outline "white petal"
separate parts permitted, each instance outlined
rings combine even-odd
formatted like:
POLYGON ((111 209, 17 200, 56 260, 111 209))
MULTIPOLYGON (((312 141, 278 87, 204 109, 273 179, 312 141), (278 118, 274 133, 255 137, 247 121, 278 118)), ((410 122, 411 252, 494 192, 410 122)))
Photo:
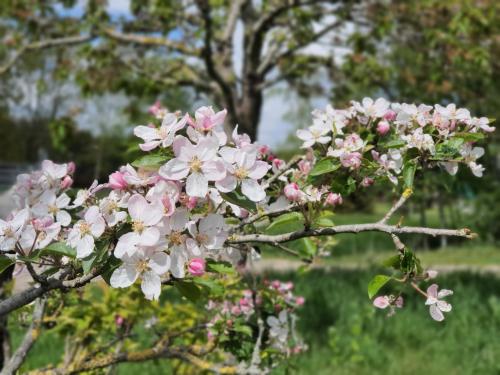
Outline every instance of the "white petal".
POLYGON ((94 238, 90 235, 84 235, 78 242, 76 247, 77 253, 77 258, 81 259, 86 257, 91 254, 94 248, 94 238))
POLYGON ((444 316, 443 314, 439 309, 436 304, 434 304, 430 306, 430 314, 433 319, 437 321, 442 321, 444 320, 444 316))
POLYGON ((132 254, 135 249, 137 244, 139 240, 139 236, 134 232, 130 232, 125 234, 120 237, 114 251, 114 255, 118 258, 122 258, 126 254, 132 254))
POLYGON ((133 265, 127 264, 123 264, 118 268, 114 271, 110 279, 110 283, 113 288, 125 288, 130 286, 137 280, 138 274, 135 268, 133 265))
POLYGON ((172 274, 175 278, 184 278, 185 274, 185 272, 184 268, 186 260, 184 255, 179 251, 173 251, 171 255, 171 265, 170 270, 172 274))
POLYGON ((215 185, 218 190, 225 193, 233 191, 236 188, 237 184, 237 179, 232 175, 228 175, 223 179, 221 180, 216 182, 215 185))
POLYGON ((56 221, 59 223, 63 226, 68 226, 71 222, 71 217, 69 213, 63 210, 61 210, 56 213, 56 221))
POLYGON ((224 163, 220 160, 215 160, 213 161, 207 161, 203 164, 202 169, 203 173, 208 180, 211 181, 215 181, 222 180, 226 175, 226 169, 224 163))
POLYGON ((160 237, 160 232, 157 228, 153 227, 149 227, 151 228, 145 228, 141 234, 139 234, 139 237, 138 244, 142 246, 155 246, 158 241, 160 237))
POLYGON ((157 252, 151 256, 149 263, 149 267, 156 273, 159 275, 161 275, 168 271, 170 267, 170 256, 163 252, 157 252))
POLYGON ((105 222, 102 216, 100 215, 95 222, 91 225, 91 229, 92 235, 96 238, 100 237, 103 233, 106 227, 105 222))
POLYGON ((186 185, 186 192, 189 196, 194 197, 201 197, 201 198, 205 197, 208 192, 208 182, 204 175, 200 173, 193 173, 187 178, 186 185))
POLYGON ((251 200, 255 202, 259 202, 266 198, 266 193, 262 187, 257 181, 249 179, 244 179, 246 180, 243 180, 241 185, 242 191, 242 193, 246 196, 251 200))
POLYGON ((263 161, 256 161, 254 165, 250 170, 248 175, 250 178, 255 180, 260 179, 265 176, 268 171, 271 167, 269 164, 263 161))
POLYGON ((141 288, 147 300, 158 300, 161 293, 161 280, 159 276, 155 273, 151 271, 143 272, 142 279, 141 288))
POLYGON ((134 135, 146 141, 150 141, 152 140, 159 139, 158 134, 158 132, 156 128, 148 126, 142 126, 142 125, 134 128, 134 135))
POLYGON ((189 167, 187 163, 176 158, 169 161, 159 169, 159 175, 167 179, 174 180, 180 180, 184 178, 188 175, 189 171, 189 167))
POLYGON ((450 295, 453 295, 453 291, 451 290, 443 289, 438 292, 438 296, 436 296, 440 299, 450 295))
POLYGON ((437 307, 443 312, 448 312, 452 310, 452 305, 446 302, 446 301, 441 300, 437 302, 437 307))

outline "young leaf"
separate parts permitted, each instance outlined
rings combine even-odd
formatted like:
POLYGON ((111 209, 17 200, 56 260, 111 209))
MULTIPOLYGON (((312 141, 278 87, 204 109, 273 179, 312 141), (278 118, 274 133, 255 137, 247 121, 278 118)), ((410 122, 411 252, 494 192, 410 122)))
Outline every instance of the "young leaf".
POLYGON ((391 267, 395 269, 399 269, 400 267, 401 259, 400 255, 395 255, 388 258, 382 262, 382 265, 386 267, 391 267))
POLYGON ((235 274, 235 270, 229 262, 217 262, 212 260, 208 260, 206 266, 208 271, 213 272, 224 274, 228 274, 232 275, 235 274))
POLYGON ((179 280, 174 283, 175 287, 179 290, 182 295, 188 299, 193 302, 196 302, 201 296, 201 291, 199 287, 195 284, 192 282, 179 280))
POLYGON ((63 256, 67 256, 73 258, 77 257, 76 256, 76 249, 73 248, 68 245, 64 242, 57 242, 49 245, 40 251, 42 252, 40 253, 47 254, 63 256))
POLYGON ((154 168, 159 167, 167 162, 169 159, 167 156, 158 154, 150 154, 141 157, 132 162, 132 165, 137 168, 141 168, 139 167, 145 168, 149 167, 150 168, 154 168))
POLYGON ((11 258, 4 256, 0 256, 0 274, 4 272, 8 267, 15 263, 11 258))
POLYGON ((340 168, 340 163, 335 162, 334 160, 329 158, 325 158, 316 163, 311 171, 309 175, 313 177, 332 172, 340 168))
POLYGON ((414 160, 410 160, 405 163, 403 168, 404 188, 407 189, 412 189, 413 187, 415 173, 417 168, 417 164, 414 160))
POLYGON ((244 195, 237 191, 232 191, 234 192, 226 193, 221 193, 222 198, 229 202, 238 206, 244 208, 249 211, 254 212, 256 211, 256 206, 255 202, 252 201, 245 197, 244 195))
POLYGON ((301 213, 297 212, 291 212, 282 215, 276 218, 265 230, 265 234, 278 234, 287 233, 304 229, 304 219, 301 213))
POLYGON ((391 276, 381 275, 377 275, 369 282, 368 287, 368 295, 371 300, 377 293, 387 282, 391 280, 391 276))

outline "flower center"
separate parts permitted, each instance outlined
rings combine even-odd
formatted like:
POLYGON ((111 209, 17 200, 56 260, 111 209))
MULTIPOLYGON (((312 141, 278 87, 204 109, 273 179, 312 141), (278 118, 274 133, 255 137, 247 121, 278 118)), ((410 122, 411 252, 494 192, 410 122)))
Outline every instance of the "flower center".
POLYGON ((239 179, 245 179, 248 175, 248 171, 243 167, 239 167, 235 170, 234 175, 239 179))
POLYGON ((7 227, 4 231, 3 235, 6 237, 14 237, 14 231, 11 229, 13 228, 7 227))
POLYGON ((80 231, 82 236, 86 235, 91 233, 91 229, 89 224, 85 222, 82 222, 80 225, 80 231))
POLYGON ((136 265, 136 269, 138 273, 142 273, 148 269, 148 264, 147 260, 140 260, 136 265))
POLYGON ((170 234, 169 238, 170 242, 174 245, 182 245, 184 241, 184 236, 180 233, 182 232, 174 231, 170 234))
POLYGON ((195 156, 196 157, 193 157, 189 164, 189 166, 192 172, 200 172, 201 170, 202 164, 201 160, 197 159, 199 158, 195 156))
POLYGON ((48 212, 51 214, 56 214, 59 210, 57 206, 53 205, 49 205, 48 208, 48 212))
POLYGON ((144 231, 145 227, 144 223, 141 221, 134 221, 132 224, 132 228, 134 232, 136 232, 140 234, 144 231))
POLYGON ((207 242, 208 242, 208 236, 204 234, 200 233, 198 233, 195 237, 198 243, 203 244, 207 242))
POLYGON ((314 138, 316 139, 320 137, 321 136, 321 132, 315 129, 313 129, 312 128, 311 133, 313 137, 314 138))

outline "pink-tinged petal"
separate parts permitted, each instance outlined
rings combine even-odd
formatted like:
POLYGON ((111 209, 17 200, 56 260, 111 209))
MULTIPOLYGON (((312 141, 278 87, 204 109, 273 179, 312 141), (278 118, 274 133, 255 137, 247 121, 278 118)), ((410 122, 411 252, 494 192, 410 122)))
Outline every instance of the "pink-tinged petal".
POLYGON ((218 130, 213 130, 213 135, 218 139, 220 147, 226 144, 227 142, 227 135, 224 130, 216 131, 218 130))
POLYGON ((218 112, 214 115, 211 118, 213 126, 217 126, 222 125, 224 121, 227 114, 227 110, 225 109, 218 112))
POLYGON ((438 292, 438 296, 436 296, 440 299, 450 295, 453 295, 453 291, 451 290, 443 289, 438 292))
POLYGON ((256 180, 260 179, 266 175, 268 171, 271 167, 269 164, 263 161, 256 161, 254 165, 249 171, 248 177, 252 179, 256 180))
POLYGON ((401 296, 400 296, 396 299, 395 304, 395 306, 399 308, 402 308, 404 303, 403 297, 401 296))
POLYGON ((308 131, 304 129, 301 129, 297 130, 296 134, 298 138, 304 141, 308 141, 312 139, 312 134, 308 131))
POLYGON ((86 257, 90 255, 92 252, 94 248, 94 238, 90 235, 84 235, 78 242, 76 248, 77 254, 77 258, 81 259, 86 257))
POLYGON ((163 217, 164 213, 164 207, 162 203, 160 202, 154 202, 150 204, 147 204, 147 207, 140 220, 147 226, 151 226, 155 225, 160 222, 160 221, 163 217))
POLYGON ((241 185, 242 193, 247 197, 254 202, 259 202, 265 199, 266 195, 265 191, 262 187, 257 181, 249 179, 244 179, 246 180, 243 180, 241 185))
POLYGON ((148 203, 144 197, 142 195, 138 194, 133 194, 135 195, 131 196, 128 202, 128 210, 131 216, 132 220, 137 221, 142 221, 143 216, 146 211, 147 211, 148 207, 148 203))
POLYGON ((208 161, 213 160, 216 156, 219 145, 219 140, 215 137, 206 137, 201 140, 198 144, 196 148, 196 153, 198 157, 201 161, 208 161))
POLYGON ((428 287, 427 292, 428 297, 437 298, 438 296, 438 285, 436 284, 432 284, 432 285, 428 287))
POLYGON ((69 213, 65 211, 61 210, 56 213, 56 221, 60 223, 63 226, 68 226, 71 222, 71 217, 69 213))
POLYGON ((99 210, 99 207, 95 206, 90 206, 92 207, 89 207, 84 216, 85 221, 88 223, 94 223, 98 218, 102 217, 102 216, 99 210))
POLYGON ((437 303, 437 307, 443 312, 448 312, 452 310, 452 305, 443 300, 439 300, 437 303))
POLYGON ((207 161, 203 163, 202 169, 203 173, 207 179, 207 180, 212 181, 218 181, 223 179, 226 175, 226 169, 224 164, 221 160, 218 160, 214 161, 207 161))
POLYGON ((138 274, 133 264, 123 264, 111 274, 110 283, 113 288, 125 288, 130 286, 137 280, 138 274))
POLYGON ((187 210, 183 209, 179 209, 171 216, 170 221, 170 227, 175 231, 183 231, 186 227, 186 225, 188 221, 188 214, 187 210))
POLYGON ((224 161, 230 164, 234 163, 236 159, 237 151, 237 149, 236 148, 228 147, 224 147, 219 150, 219 153, 224 161))
POLYGON ((387 308, 390 305, 389 300, 387 296, 380 296, 376 298, 375 298, 373 302, 373 305, 378 308, 383 309, 387 308))
POLYGON ((208 192, 208 181, 204 175, 200 173, 195 172, 190 175, 187 179, 186 184, 186 192, 189 196, 193 197, 197 197, 204 198, 208 192))
POLYGON ((134 135, 146 141, 156 140, 159 139, 158 132, 156 128, 154 127, 141 125, 134 128, 134 135))
POLYGON ((444 320, 444 316, 442 312, 439 309, 436 304, 432 304, 434 305, 431 305, 429 310, 430 312, 431 317, 435 320, 440 322, 444 320))
POLYGON ((188 144, 190 144, 190 142, 186 137, 179 135, 180 136, 176 136, 173 142, 172 146, 174 153, 175 156, 178 157, 180 153, 182 148, 186 146, 188 144))
POLYGON ((143 151, 147 152, 152 150, 159 146, 161 143, 161 141, 151 141, 145 143, 139 144, 139 148, 143 151))
POLYGON ((26 223, 30 216, 29 211, 26 207, 15 214, 15 215, 11 221, 10 220, 10 225, 14 228, 19 229, 23 227, 26 223))
POLYGON ((136 250, 136 246, 139 241, 139 237, 135 232, 130 232, 125 234, 120 237, 114 251, 114 256, 118 258, 122 258, 126 254, 130 255, 136 250))
POLYGON ((70 203, 70 198, 67 194, 63 193, 55 200, 56 207, 61 208, 66 208, 70 203))
POLYGON ((169 161, 159 169, 159 175, 167 179, 172 180, 180 180, 184 178, 188 175, 189 171, 189 167, 187 163, 178 159, 173 159, 169 161))
POLYGON ((143 231, 139 236, 138 244, 142 246, 152 246, 156 245, 160 238, 160 233, 159 229, 154 227, 150 227, 143 230, 143 231))
POLYGON ((169 270, 171 262, 170 259, 169 255, 163 252, 157 252, 150 257, 149 266, 156 274, 161 275, 165 273, 169 270))
POLYGON ((190 141, 184 143, 180 149, 179 153, 180 154, 176 155, 177 159, 178 159, 187 163, 191 161, 194 157, 198 155, 198 151, 197 149, 198 147, 193 145, 190 141))
POLYGON ((230 192, 234 190, 236 188, 237 184, 237 179, 232 175, 228 175, 223 179, 221 180, 216 182, 215 185, 218 190, 224 193, 230 192))
POLYGON ((146 299, 151 300, 158 300, 161 293, 161 280, 159 276, 155 273, 151 271, 143 272, 142 278, 141 289, 144 294, 146 299))

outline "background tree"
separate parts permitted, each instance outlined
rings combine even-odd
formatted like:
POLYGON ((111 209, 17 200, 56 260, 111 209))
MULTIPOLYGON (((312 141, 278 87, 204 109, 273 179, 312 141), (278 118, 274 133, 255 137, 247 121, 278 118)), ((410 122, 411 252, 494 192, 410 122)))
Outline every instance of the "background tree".
POLYGON ((46 2, 14 1, 1 2, 0 14, 7 29, 3 41, 3 62, 0 73, 4 73, 15 66, 16 61, 35 51, 58 48, 57 74, 64 77, 70 72, 77 72, 78 80, 85 90, 127 90, 134 93, 182 86, 192 88, 198 94, 204 95, 219 106, 228 109, 231 123, 237 123, 244 132, 255 138, 260 118, 264 90, 284 80, 294 84, 303 94, 322 87, 311 79, 311 74, 332 63, 331 49, 325 48, 320 54, 307 52, 308 47, 322 40, 332 46, 354 7, 351 1, 302 0, 256 1, 247 0, 225 1, 131 1, 130 16, 118 17, 108 13, 106 1, 91 0, 80 12, 73 10, 77 1, 50 1, 46 2), (241 27, 242 41, 235 40, 236 30, 241 27))

